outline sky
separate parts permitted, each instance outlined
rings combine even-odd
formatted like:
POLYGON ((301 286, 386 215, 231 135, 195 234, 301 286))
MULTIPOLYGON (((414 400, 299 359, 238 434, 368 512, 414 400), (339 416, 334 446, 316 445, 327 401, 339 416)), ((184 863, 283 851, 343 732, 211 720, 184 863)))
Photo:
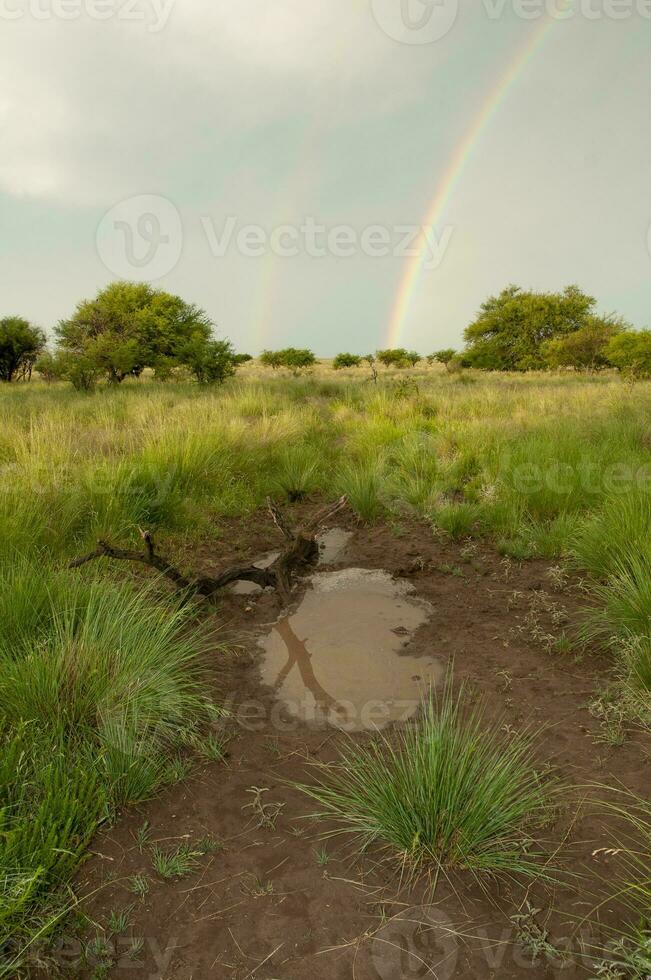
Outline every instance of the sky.
POLYGON ((462 345, 463 331, 487 297, 510 285, 554 291, 574 282, 595 297, 602 312, 616 311, 638 327, 651 326, 651 0, 112 0, 0 0, 0 315, 21 314, 48 330, 115 278, 147 281, 201 306, 239 351, 306 345, 325 358, 343 350, 362 354, 388 345, 427 352, 462 345))

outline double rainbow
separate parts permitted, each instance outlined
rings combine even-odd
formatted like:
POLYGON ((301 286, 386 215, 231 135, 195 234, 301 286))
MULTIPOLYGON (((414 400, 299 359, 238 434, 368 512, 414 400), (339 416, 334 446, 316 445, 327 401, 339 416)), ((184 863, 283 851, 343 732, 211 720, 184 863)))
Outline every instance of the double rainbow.
MULTIPOLYGON (((426 212, 422 225, 427 228, 436 226, 441 220, 478 142, 519 76, 542 45, 553 27, 558 22, 554 19, 543 19, 540 25, 533 32, 494 87, 454 152, 426 212)), ((408 259, 399 284, 385 336, 383 346, 391 348, 400 346, 407 318, 422 274, 423 264, 427 251, 424 247, 424 236, 421 232, 421 237, 413 256, 408 259)))

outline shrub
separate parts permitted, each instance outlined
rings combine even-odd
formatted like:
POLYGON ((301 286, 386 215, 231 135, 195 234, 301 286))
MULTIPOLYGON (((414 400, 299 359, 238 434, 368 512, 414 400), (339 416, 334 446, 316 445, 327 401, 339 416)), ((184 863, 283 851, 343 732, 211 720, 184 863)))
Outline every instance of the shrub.
POLYGON ((409 362, 409 352, 403 348, 391 349, 379 350, 377 353, 377 360, 386 367, 405 367, 409 362))
POLYGON ((622 374, 634 381, 651 377, 651 330, 641 330, 639 331, 627 331, 619 334, 612 338, 606 349, 606 355, 610 363, 619 369, 622 374))
POLYGON ((0 319, 0 381, 11 382, 17 375, 30 376, 31 371, 38 356, 45 346, 45 336, 43 331, 29 323, 26 319, 16 316, 0 319))
POLYGON ((553 785, 542 779, 535 767, 532 735, 505 736, 498 722, 484 728, 483 707, 469 707, 464 687, 455 696, 450 677, 441 695, 428 698, 418 719, 397 731, 391 739, 381 737, 344 749, 337 764, 315 763, 316 782, 300 788, 322 807, 316 816, 335 821, 339 825, 334 834, 352 834, 362 848, 378 842, 404 863, 414 876, 423 873, 437 875, 440 869, 468 869, 477 873, 520 873, 534 877, 540 869, 529 847, 532 827, 549 819, 553 785))
POLYGON ((236 367, 235 356, 231 344, 224 340, 197 340, 185 348, 183 352, 183 360, 189 367, 197 381, 201 384, 223 384, 227 379, 235 374, 236 367))
POLYGON ((429 363, 437 362, 445 366, 446 370, 450 371, 451 362, 456 358, 456 351, 451 348, 440 350, 428 356, 427 359, 429 363))
POLYGON ((344 368, 361 366, 362 358, 361 356, 349 353, 341 353, 336 355, 333 361, 333 369, 338 370, 344 368))

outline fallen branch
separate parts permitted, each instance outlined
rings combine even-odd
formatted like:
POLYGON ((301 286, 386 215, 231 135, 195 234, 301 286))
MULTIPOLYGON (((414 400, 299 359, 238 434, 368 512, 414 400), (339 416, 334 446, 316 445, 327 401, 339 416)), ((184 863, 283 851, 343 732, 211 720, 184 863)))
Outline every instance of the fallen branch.
POLYGON ((201 577, 189 579, 156 552, 154 541, 150 531, 139 529, 144 543, 144 551, 116 548, 103 540, 98 541, 97 547, 94 551, 75 559, 69 564, 69 568, 79 568, 92 561, 103 558, 136 562, 150 566, 172 582, 180 590, 211 599, 222 589, 236 581, 250 581, 264 588, 271 587, 276 589, 285 603, 289 597, 293 575, 301 568, 313 563, 319 554, 316 536, 320 527, 346 506, 346 498, 342 497, 334 504, 324 507, 296 531, 290 527, 277 505, 268 497, 267 505, 271 518, 289 544, 268 568, 260 568, 254 565, 230 567, 215 577, 201 577))

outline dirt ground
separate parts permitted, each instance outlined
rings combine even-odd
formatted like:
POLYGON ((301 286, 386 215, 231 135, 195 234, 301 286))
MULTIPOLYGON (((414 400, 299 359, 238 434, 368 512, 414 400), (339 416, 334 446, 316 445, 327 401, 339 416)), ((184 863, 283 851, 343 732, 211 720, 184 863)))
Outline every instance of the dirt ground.
MULTIPOLYGON (((220 639, 236 643, 231 653, 215 653, 220 696, 240 720, 226 723, 231 737, 224 762, 199 763, 191 776, 149 803, 126 812, 116 825, 98 837, 79 878, 89 911, 100 929, 108 929, 109 913, 131 906, 129 927, 120 935, 105 934, 116 957, 109 976, 123 978, 272 980, 401 980, 405 978, 516 978, 587 977, 577 951, 600 940, 597 928, 582 920, 607 893, 618 859, 593 852, 613 845, 613 832, 583 799, 589 784, 620 785, 644 793, 648 788, 648 742, 634 730, 621 745, 604 743, 600 720, 588 711, 588 702, 607 684, 608 662, 594 652, 577 659, 575 649, 549 649, 549 638, 570 633, 586 600, 576 582, 562 583, 544 562, 516 563, 502 558, 487 544, 456 544, 415 523, 367 528, 347 516, 335 522, 354 532, 337 567, 384 569, 409 580, 434 611, 403 649, 411 656, 436 656, 487 698, 487 715, 501 715, 505 732, 545 725, 539 740, 541 763, 550 763, 570 786, 553 826, 545 830, 544 846, 563 870, 559 883, 527 893, 517 883, 478 882, 468 874, 439 882, 433 897, 401 886, 397 867, 380 861, 381 854, 351 855, 349 843, 319 839, 327 826, 304 818, 313 807, 290 783, 309 780, 308 761, 336 759, 338 747, 351 736, 323 726, 315 729, 270 716, 275 699, 260 683, 260 637, 266 634, 280 611, 275 594, 226 595, 215 615, 220 639), (151 846, 199 841, 209 835, 219 842, 217 850, 200 858, 195 872, 177 880, 163 880, 151 866, 151 846), (534 963, 521 941, 544 937, 567 953, 565 957, 542 951, 534 963), (129 888, 134 875, 147 875, 151 889, 140 899, 129 888), (145 820, 151 825, 150 843, 141 849, 135 836, 145 820), (510 917, 529 908, 539 910, 516 925, 510 917), (132 954, 127 951, 135 936, 143 941, 132 954), (264 808, 255 810, 256 786, 264 808)), ((228 522, 217 542, 187 556, 187 563, 200 571, 216 570, 241 558, 254 559, 280 544, 278 533, 262 514, 254 520, 228 522)), ((621 923, 621 911, 606 900, 599 914, 605 928, 621 923)), ((60 951, 62 960, 75 954, 73 943, 60 951)), ((295 516, 311 505, 296 505, 295 516)))

